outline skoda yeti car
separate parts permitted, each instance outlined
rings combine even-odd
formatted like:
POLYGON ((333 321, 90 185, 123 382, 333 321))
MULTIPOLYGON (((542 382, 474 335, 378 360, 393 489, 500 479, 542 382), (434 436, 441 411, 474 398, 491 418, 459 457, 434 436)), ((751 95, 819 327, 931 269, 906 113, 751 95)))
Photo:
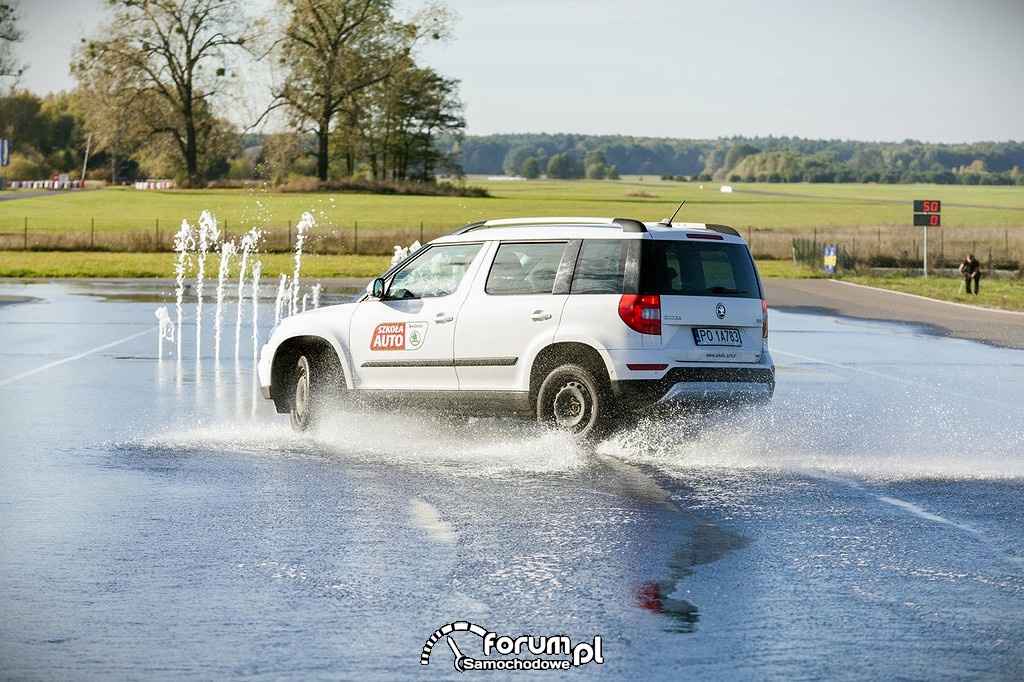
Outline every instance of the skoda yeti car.
POLYGON ((290 413, 294 428, 303 431, 333 406, 364 399, 375 405, 412 405, 467 414, 528 416, 587 440, 605 434, 616 421, 657 406, 739 400, 761 402, 772 398, 776 371, 768 349, 767 306, 757 270, 746 244, 734 229, 719 225, 596 218, 526 218, 472 223, 430 242, 372 282, 354 302, 326 307, 284 318, 263 347, 258 367, 261 390, 280 413, 290 413))

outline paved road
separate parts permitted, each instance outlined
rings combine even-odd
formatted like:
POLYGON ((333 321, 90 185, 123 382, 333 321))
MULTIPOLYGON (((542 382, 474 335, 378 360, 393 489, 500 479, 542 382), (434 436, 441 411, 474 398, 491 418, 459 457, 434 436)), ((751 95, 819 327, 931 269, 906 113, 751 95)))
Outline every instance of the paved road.
POLYGON ((867 287, 835 280, 811 279, 790 280, 768 279, 764 281, 770 308, 783 309, 806 309, 829 312, 846 317, 892 321, 919 324, 933 328, 938 335, 980 341, 1005 348, 1024 349, 1024 313, 993 310, 962 304, 935 300, 909 294, 867 287))

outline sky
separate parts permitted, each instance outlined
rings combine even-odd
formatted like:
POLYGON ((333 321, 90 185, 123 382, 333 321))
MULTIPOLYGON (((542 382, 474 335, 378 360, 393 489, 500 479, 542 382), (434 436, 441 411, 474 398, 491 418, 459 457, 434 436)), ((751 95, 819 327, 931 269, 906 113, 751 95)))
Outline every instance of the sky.
MULTIPOLYGON (((1020 0, 484 0, 443 0, 459 17, 447 42, 430 44, 419 53, 421 63, 458 82, 469 134, 522 133, 571 133, 707 139, 736 136, 774 136, 871 141, 917 140, 940 143, 1024 140, 1024 2, 1020 0)), ((83 36, 94 36, 105 14, 103 0, 20 0, 21 26, 29 35, 14 50, 29 65, 20 85, 38 95, 75 87, 67 69, 72 49, 83 36)), ((415 10, 422 3, 398 0, 399 12, 415 10)))

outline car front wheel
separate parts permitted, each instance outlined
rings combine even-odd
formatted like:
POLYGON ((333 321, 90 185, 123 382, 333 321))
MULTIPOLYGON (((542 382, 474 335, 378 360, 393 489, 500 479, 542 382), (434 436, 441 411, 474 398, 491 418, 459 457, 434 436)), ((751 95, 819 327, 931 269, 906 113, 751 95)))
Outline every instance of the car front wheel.
POLYGON ((293 374, 291 410, 291 423, 294 430, 300 432, 308 430, 324 415, 333 397, 343 389, 344 380, 341 376, 340 367, 334 367, 326 360, 313 355, 303 355, 298 358, 293 374))
POLYGON ((558 367, 549 373, 542 383, 538 394, 537 411, 538 420, 541 425, 568 432, 580 440, 592 440, 604 435, 609 428, 610 396, 587 368, 571 364, 558 367))

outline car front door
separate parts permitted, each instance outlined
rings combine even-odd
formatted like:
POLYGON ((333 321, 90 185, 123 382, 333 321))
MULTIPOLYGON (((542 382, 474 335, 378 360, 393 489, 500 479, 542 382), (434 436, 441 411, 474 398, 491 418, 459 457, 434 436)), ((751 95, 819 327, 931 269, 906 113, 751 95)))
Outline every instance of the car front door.
POLYGON ((370 297, 359 304, 351 319, 350 348, 353 364, 355 388, 363 390, 454 390, 458 388, 454 362, 454 337, 459 310, 466 298, 474 269, 474 260, 481 248, 481 242, 465 244, 431 245, 411 257, 409 263, 391 275, 386 283, 385 296, 380 299, 370 297))

